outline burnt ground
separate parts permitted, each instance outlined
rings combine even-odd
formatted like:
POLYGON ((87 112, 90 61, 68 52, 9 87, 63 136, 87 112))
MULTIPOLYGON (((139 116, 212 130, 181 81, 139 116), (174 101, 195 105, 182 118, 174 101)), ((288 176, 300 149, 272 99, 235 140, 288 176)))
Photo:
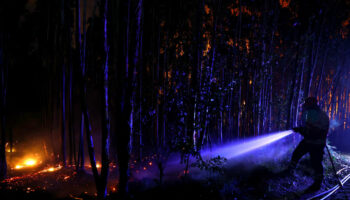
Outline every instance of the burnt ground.
MULTIPOLYGON (((309 160, 307 155, 302 159, 297 168, 291 176, 281 176, 280 173, 288 164, 293 148, 290 148, 280 156, 270 157, 269 152, 263 149, 252 154, 237 159, 229 160, 224 168, 222 174, 205 172, 195 169, 190 169, 190 174, 185 176, 180 173, 165 179, 164 183, 160 184, 157 178, 157 167, 148 165, 148 169, 142 167, 133 167, 130 185, 130 194, 129 199, 230 199, 305 199, 313 194, 303 194, 304 190, 312 183, 312 171, 309 166, 309 160), (265 159, 258 159, 259 155, 265 159), (143 172, 143 176, 136 175, 143 172)), ((23 171, 22 174, 9 174, 9 179, 1 183, 0 188, 1 200, 14 199, 96 199, 95 187, 92 175, 88 173, 76 173, 70 168, 48 173, 36 173, 35 170, 29 171, 23 171)), ((337 182, 334 176, 328 156, 325 154, 324 166, 325 176, 324 184, 319 192, 324 191, 334 186, 337 182)), ((349 165, 349 156, 332 151, 337 171, 349 165)), ((117 179, 115 171, 112 171, 108 187, 109 199, 119 199, 116 192, 117 179)), ((350 170, 343 170, 339 175, 343 178, 350 170)))

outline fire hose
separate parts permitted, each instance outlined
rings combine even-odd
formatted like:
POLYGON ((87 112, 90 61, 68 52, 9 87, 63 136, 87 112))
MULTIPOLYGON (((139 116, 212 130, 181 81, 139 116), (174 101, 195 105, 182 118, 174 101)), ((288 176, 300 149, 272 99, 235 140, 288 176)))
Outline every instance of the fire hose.
POLYGON ((340 188, 344 189, 343 186, 350 178, 350 174, 346 175, 341 181, 338 175, 341 171, 343 171, 347 169, 350 169, 350 167, 345 167, 340 170, 337 172, 335 168, 333 160, 331 154, 327 145, 326 146, 326 147, 330 160, 332 167, 332 169, 336 178, 338 182, 335 186, 328 190, 315 195, 307 199, 309 200, 317 198, 322 196, 325 195, 321 200, 324 200, 331 196, 333 194, 340 188))
POLYGON ((321 193, 315 195, 307 199, 309 200, 318 198, 324 195, 326 195, 320 200, 324 200, 326 199, 333 194, 340 188, 343 186, 340 186, 343 185, 350 179, 350 174, 346 175, 341 181, 340 179, 341 184, 342 185, 339 184, 339 183, 330 189, 327 190, 321 193))

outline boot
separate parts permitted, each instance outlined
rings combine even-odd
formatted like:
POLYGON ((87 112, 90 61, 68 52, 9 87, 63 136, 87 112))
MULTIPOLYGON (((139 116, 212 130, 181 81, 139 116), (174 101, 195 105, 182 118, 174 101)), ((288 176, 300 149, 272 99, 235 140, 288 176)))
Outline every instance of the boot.
POLYGON ((296 166, 291 163, 286 169, 282 171, 275 175, 278 177, 284 178, 285 177, 292 176, 295 168, 295 167, 296 166))
POLYGON ((322 184, 322 181, 316 180, 312 185, 305 190, 305 193, 312 193, 317 191, 321 188, 322 184))
POLYGON ((287 169, 286 168, 283 172, 288 175, 293 175, 293 173, 296 167, 297 163, 296 163, 292 161, 288 166, 287 169))

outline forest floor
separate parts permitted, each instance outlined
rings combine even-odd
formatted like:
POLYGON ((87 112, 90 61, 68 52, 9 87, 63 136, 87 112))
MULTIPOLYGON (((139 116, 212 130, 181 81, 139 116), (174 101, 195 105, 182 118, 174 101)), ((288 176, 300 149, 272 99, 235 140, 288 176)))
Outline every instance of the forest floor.
MULTIPOLYGON (((281 172, 286 169, 290 161, 292 153, 299 141, 300 140, 294 138, 292 143, 290 137, 283 140, 242 156, 229 160, 223 168, 223 172, 220 174, 191 168, 189 175, 176 179, 168 179, 163 185, 156 187, 139 189, 133 194, 132 199, 141 199, 145 198, 160 199, 223 199, 227 200, 236 199, 242 200, 263 199, 271 200, 276 199, 306 199, 318 193, 328 190, 338 183, 328 155, 326 149, 325 151, 323 164, 325 177, 321 189, 314 193, 306 194, 305 191, 313 182, 312 176, 313 172, 310 166, 309 156, 305 155, 301 160, 292 175, 286 176, 281 175, 281 172)), ((331 152, 335 165, 336 170, 344 169, 338 174, 341 179, 350 172, 350 155, 341 153, 331 146, 331 152)), ((144 178, 139 181, 139 185, 142 185, 142 180, 146 186, 153 179, 144 178)), ((186 168, 182 165, 182 169, 186 168)))
MULTIPOLYGON (((295 144, 284 142, 281 144, 273 144, 269 146, 228 161, 224 167, 222 173, 212 173, 194 168, 190 168, 190 172, 187 176, 183 174, 184 165, 177 165, 178 171, 170 174, 165 173, 164 181, 161 185, 157 175, 159 172, 156 165, 149 160, 145 162, 143 166, 136 167, 132 165, 130 185, 130 199, 178 199, 182 200, 189 199, 248 199, 303 199, 313 194, 307 195, 303 194, 304 190, 312 184, 312 169, 310 169, 308 156, 304 156, 297 168, 291 176, 280 176, 279 173, 287 168, 295 144)), ((77 173, 73 170, 68 168, 48 173, 39 173, 32 171, 25 171, 20 174, 10 173, 8 179, 0 183, 0 195, 2 200, 15 199, 96 199, 95 186, 93 178, 90 173, 77 173)), ((320 192, 333 187, 337 182, 333 172, 329 158, 325 150, 324 161, 324 167, 325 179, 320 192)), ((350 156, 332 150, 332 153, 337 171, 350 165, 350 156)), ((118 199, 116 191, 117 179, 115 170, 110 173, 108 189, 109 199, 118 199)), ((338 175, 343 178, 350 170, 344 170, 338 175)))

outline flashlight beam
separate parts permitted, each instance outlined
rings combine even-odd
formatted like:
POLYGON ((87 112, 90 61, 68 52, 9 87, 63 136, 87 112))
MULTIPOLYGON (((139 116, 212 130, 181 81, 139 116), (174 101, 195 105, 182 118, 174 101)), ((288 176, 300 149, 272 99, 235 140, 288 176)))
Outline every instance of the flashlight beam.
POLYGON ((204 157, 214 157, 219 155, 228 158, 226 159, 230 159, 241 155, 252 151, 277 141, 293 133, 292 129, 287 131, 277 132, 262 136, 253 138, 242 142, 243 143, 237 143, 237 142, 225 145, 226 146, 217 147, 212 150, 205 150, 201 153, 203 158, 204 157))

